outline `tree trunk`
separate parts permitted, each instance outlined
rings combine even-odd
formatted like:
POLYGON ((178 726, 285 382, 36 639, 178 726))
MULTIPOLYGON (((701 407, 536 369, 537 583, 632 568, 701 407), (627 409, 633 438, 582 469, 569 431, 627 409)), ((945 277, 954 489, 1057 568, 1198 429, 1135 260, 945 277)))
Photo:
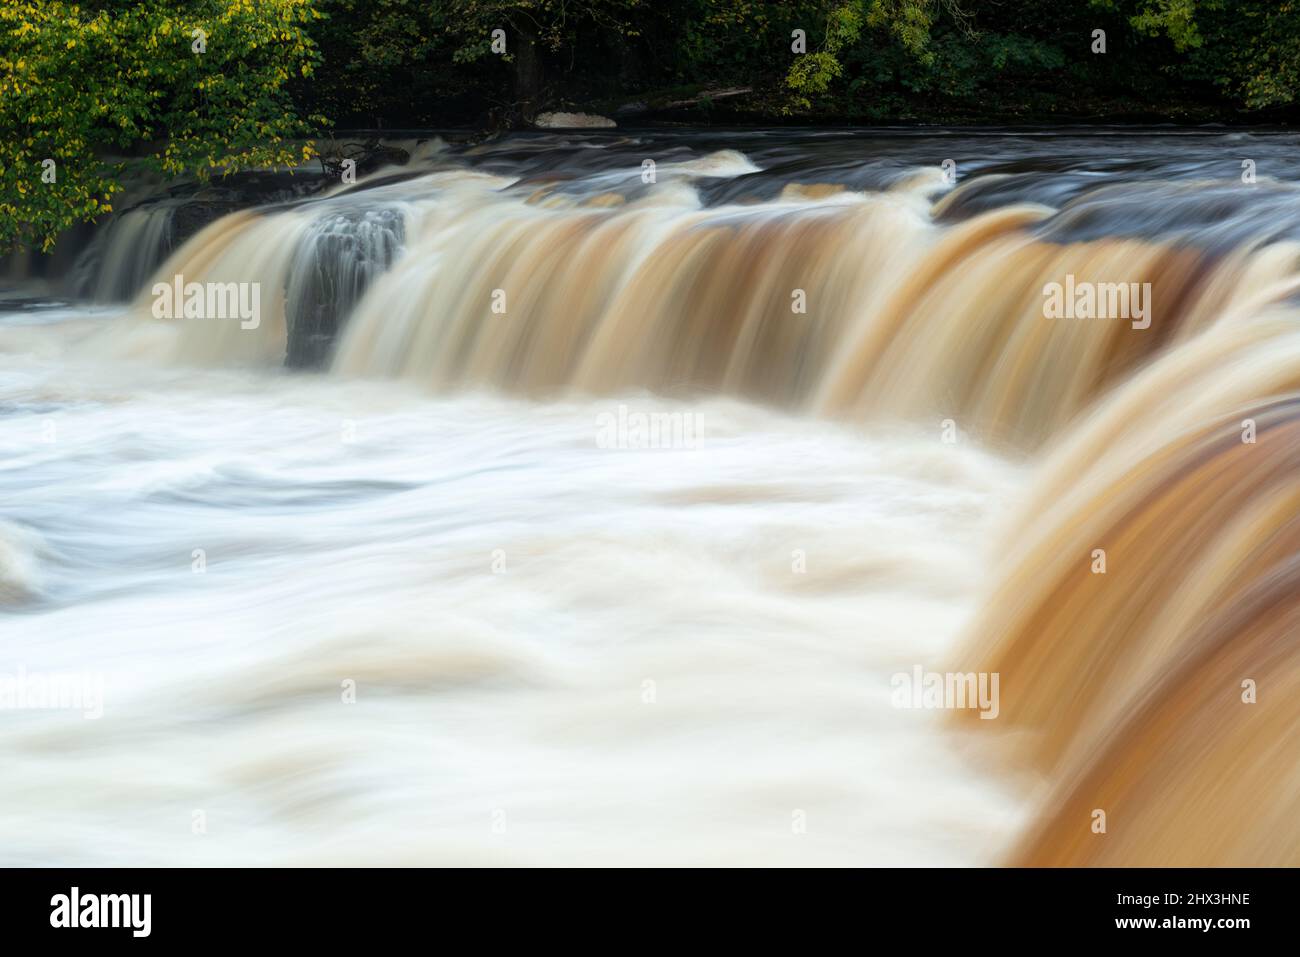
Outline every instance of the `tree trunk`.
POLYGON ((525 121, 531 122, 540 108, 544 80, 541 53, 535 25, 526 20, 516 27, 515 72, 515 92, 518 109, 525 121))

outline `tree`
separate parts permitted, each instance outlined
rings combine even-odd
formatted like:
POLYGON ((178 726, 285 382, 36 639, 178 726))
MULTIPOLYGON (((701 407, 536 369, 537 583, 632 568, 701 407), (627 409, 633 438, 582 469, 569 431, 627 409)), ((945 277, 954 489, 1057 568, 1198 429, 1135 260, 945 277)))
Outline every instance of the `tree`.
POLYGON ((825 31, 821 48, 799 57, 791 67, 786 80, 787 87, 794 93, 794 105, 804 108, 811 106, 808 96, 827 92, 832 81, 843 75, 840 53, 858 41, 865 26, 887 30, 906 51, 928 65, 934 59, 929 47, 932 29, 940 11, 946 12, 954 21, 967 29, 968 19, 955 0, 831 0, 824 12, 825 31))
POLYGON ((292 142, 308 132, 287 95, 290 78, 309 76, 319 59, 307 28, 317 16, 309 0, 143 0, 73 4, 57 0, 7 0, 0 8, 0 125, 7 139, 0 151, 0 252, 21 244, 49 249, 61 230, 111 211, 124 163, 106 159, 115 151, 171 174, 189 172, 202 177, 257 166, 292 165, 311 157, 311 143, 292 142))
MULTIPOLYGON (((566 53, 571 64, 579 55, 579 40, 584 31, 599 30, 607 40, 635 37, 639 32, 633 15, 645 12, 646 3, 641 0, 465 0, 457 5, 454 32, 461 42, 455 53, 456 62, 469 63, 498 52, 514 68, 516 108, 528 119, 545 103, 546 58, 561 60, 566 53), (495 30, 503 31, 504 37, 492 35, 495 30), (504 38, 504 50, 501 44, 493 42, 504 38)), ((588 49, 589 60, 595 50, 588 49)), ((589 69, 598 65, 589 61, 589 69)))
POLYGON ((1300 87, 1300 3, 1295 0, 1136 0, 1093 0, 1094 5, 1128 9, 1132 26, 1148 36, 1166 36, 1180 53, 1187 53, 1187 64, 1182 73, 1208 80, 1253 110, 1295 103, 1300 87))

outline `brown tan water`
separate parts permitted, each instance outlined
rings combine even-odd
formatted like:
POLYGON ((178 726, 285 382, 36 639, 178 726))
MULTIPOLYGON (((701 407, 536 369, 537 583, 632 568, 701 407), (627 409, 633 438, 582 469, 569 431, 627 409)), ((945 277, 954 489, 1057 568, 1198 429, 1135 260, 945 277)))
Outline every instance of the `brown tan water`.
POLYGON ((1300 864, 1300 306, 1300 169, 1292 136, 1206 133, 750 133, 532 136, 466 148, 426 139, 411 164, 308 199, 233 213, 169 250, 171 206, 128 213, 84 255, 99 291, 138 286, 120 304, 27 303, 0 316, 0 607, 5 635, 0 681, 83 675, 80 704, 0 711, 0 754, 13 773, 0 826, 7 861, 108 863, 127 846, 142 862, 1031 864, 1300 864), (257 315, 158 317, 159 289, 175 283, 257 288, 257 315), (911 675, 996 676, 996 700, 974 707, 910 692, 911 675), (1241 181, 1241 157, 1259 159, 1260 181, 1241 181))

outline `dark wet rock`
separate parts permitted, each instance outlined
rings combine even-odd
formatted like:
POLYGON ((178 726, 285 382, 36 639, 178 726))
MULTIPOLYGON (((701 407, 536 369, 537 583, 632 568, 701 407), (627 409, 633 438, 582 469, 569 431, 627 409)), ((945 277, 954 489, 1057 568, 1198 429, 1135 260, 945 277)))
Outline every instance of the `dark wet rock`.
POLYGON ((289 324, 286 365, 297 369, 324 366, 344 320, 374 280, 393 264, 404 242, 404 222, 401 210, 392 206, 361 210, 348 210, 316 220, 298 248, 286 297, 289 324))
POLYGON ((409 153, 401 148, 381 143, 376 137, 363 142, 344 142, 334 144, 322 151, 320 161, 328 177, 335 182, 342 181, 347 168, 347 162, 351 160, 353 174, 357 176, 368 175, 386 167, 406 165, 410 159, 409 153))

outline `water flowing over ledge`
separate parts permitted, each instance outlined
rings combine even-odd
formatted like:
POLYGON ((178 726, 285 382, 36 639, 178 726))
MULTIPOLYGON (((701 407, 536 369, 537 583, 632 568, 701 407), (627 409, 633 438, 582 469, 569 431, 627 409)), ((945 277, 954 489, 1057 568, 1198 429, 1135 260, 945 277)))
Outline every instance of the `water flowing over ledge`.
MULTIPOLYGON (((111 331, 114 347, 188 363, 323 365, 342 375, 409 379, 439 390, 491 385, 535 397, 644 388, 680 395, 720 392, 853 420, 954 418, 991 441, 1038 446, 1138 366, 1227 316, 1260 306, 1294 273, 1300 191, 1277 180, 1226 186, 1207 177, 1237 175, 1231 136, 1204 137, 1153 175, 1144 140, 1123 137, 1079 146, 1081 166, 1108 148, 1138 153, 1111 175, 1033 168, 1032 158, 972 163, 952 185, 940 165, 916 166, 916 153, 963 146, 900 138, 848 172, 834 157, 857 141, 848 136, 817 163, 785 157, 768 169, 733 148, 703 153, 624 137, 534 138, 466 150, 413 148, 420 160, 318 198, 224 218, 201 232, 155 270, 155 281, 261 284, 265 319, 255 334, 218 322, 157 328, 146 283, 132 310, 143 329, 111 331), (1150 328, 1114 320, 1044 321, 1044 287, 1064 282, 1149 290, 1150 328), (636 156, 654 153, 653 182, 636 156)), ((1280 144, 1265 139, 1240 148, 1276 152, 1280 144)), ((109 237, 107 259, 130 259, 109 237)), ((154 247, 125 234, 145 258, 154 247)))
MULTIPOLYGON (((96 604, 153 626, 114 634, 126 655, 158 655, 191 617, 166 562, 214 539, 229 559, 202 599, 207 616, 275 639, 234 656, 216 633, 197 640, 213 682, 196 690, 184 663, 164 655, 152 682, 119 676, 145 697, 123 739, 103 731, 105 753, 165 728, 169 708, 192 698, 191 721, 139 759, 155 775, 200 735, 206 712, 232 712, 203 788, 257 778, 266 718, 301 743, 305 785, 277 778, 262 801, 238 791, 241 822, 320 799, 330 821, 382 815, 382 800, 352 796, 362 765, 425 795, 440 788, 427 767, 362 755, 377 737, 401 754, 416 743, 412 720, 451 721, 475 746, 440 738, 456 828, 422 820, 414 853, 487 861, 496 851, 460 836, 493 788, 539 820, 560 820, 574 780, 610 808, 658 794, 702 860, 734 860, 746 829, 810 800, 762 759, 764 746, 818 785, 817 813, 835 825, 811 858, 1126 865, 1300 863, 1294 736, 1300 729, 1300 470, 1300 209, 1295 137, 1231 133, 1088 134, 542 134, 469 147, 408 143, 416 160, 317 196, 232 212, 170 249, 168 207, 127 215, 91 244, 74 279, 129 302, 106 318, 75 308, 60 322, 5 325, 0 343, 21 381, 0 396, 33 416, 48 403, 73 423, 63 445, 11 439, 1 480, 14 492, 42 485, 21 525, 0 525, 0 604, 28 611, 15 645, 34 654, 54 615, 84 629, 96 604), (999 719, 948 721, 963 756, 954 762, 937 724, 872 711, 888 691, 871 680, 917 661, 1002 676, 999 719), (629 403, 711 422, 710 453, 597 454, 591 422, 629 403), (261 321, 156 319, 151 284, 258 283, 261 321), (719 693, 738 709, 704 749, 673 750, 672 734, 617 698, 665 675, 681 677, 672 718, 689 731, 719 693), (347 732, 308 699, 342 672, 362 672, 386 694, 384 720, 347 732), (654 755, 675 754, 694 770, 658 791, 630 754, 618 766, 640 791, 584 762, 584 753, 619 754, 607 738, 646 733, 654 755), (1143 315, 1052 316, 1048 289, 1140 291, 1143 315), (883 795, 900 741, 923 758, 894 796, 883 795), (711 808, 750 799, 737 832, 710 833, 711 808), (739 792, 706 767, 743 741, 739 792), (554 801, 516 784, 508 769, 524 755, 554 801), (98 575, 96 550, 126 554, 133 579, 98 575), (310 744, 313 720, 334 726, 356 752, 310 744), (316 589, 271 584, 301 561, 316 569, 316 589), (134 543, 118 515, 154 530, 183 515, 183 528, 134 543), (500 549, 516 577, 486 577, 479 566, 500 549), (360 426, 361 444, 339 444, 340 424, 360 426), (1098 807, 1111 821, 1105 838, 1087 828, 1098 807), (87 491, 81 479, 97 462, 107 478, 87 491), (882 826, 854 824, 860 801, 882 826), (1258 164, 1258 182, 1241 179, 1243 157, 1258 164)), ((571 853, 615 861, 655 859, 601 811, 571 853)), ((541 828, 513 860, 547 860, 557 833, 541 828)), ((50 747, 40 726, 0 744, 9 753, 50 747)), ((304 857, 296 835, 268 826, 279 856, 304 857)), ((753 846, 798 861, 784 833, 753 846)))

